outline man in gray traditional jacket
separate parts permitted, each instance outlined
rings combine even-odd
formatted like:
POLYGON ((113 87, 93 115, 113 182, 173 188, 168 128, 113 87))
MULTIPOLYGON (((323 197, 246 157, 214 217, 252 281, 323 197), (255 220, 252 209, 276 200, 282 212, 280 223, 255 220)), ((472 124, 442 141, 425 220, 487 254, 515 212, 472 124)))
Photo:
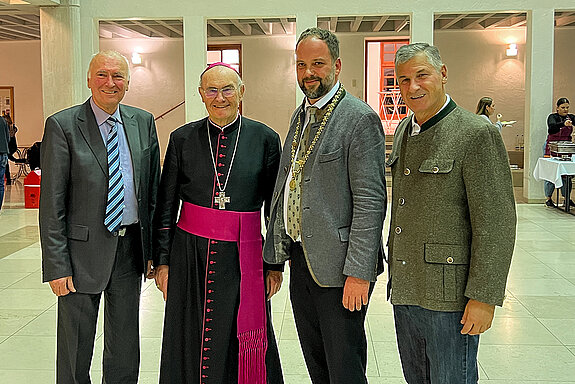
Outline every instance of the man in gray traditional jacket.
POLYGON ((264 259, 269 263, 281 263, 290 259, 290 294, 297 331, 309 374, 314 384, 357 384, 366 383, 367 344, 364 326, 368 300, 377 276, 382 270, 383 264, 380 241, 386 206, 386 196, 384 172, 385 138, 379 117, 368 105, 346 92, 338 80, 341 67, 338 39, 332 32, 311 27, 301 34, 296 45, 296 69, 299 86, 306 96, 293 115, 280 162, 280 168, 272 199, 270 223, 264 248, 264 259))
POLYGON ((396 74, 403 100, 414 114, 401 121, 395 133, 393 148, 387 164, 392 168, 393 186, 392 212, 389 238, 390 292, 393 306, 398 345, 405 378, 408 383, 477 383, 477 352, 480 334, 490 328, 496 305, 502 305, 514 245, 516 218, 511 175, 505 146, 497 129, 480 117, 459 107, 445 92, 447 70, 436 48, 425 43, 415 43, 400 47, 395 58, 396 74))

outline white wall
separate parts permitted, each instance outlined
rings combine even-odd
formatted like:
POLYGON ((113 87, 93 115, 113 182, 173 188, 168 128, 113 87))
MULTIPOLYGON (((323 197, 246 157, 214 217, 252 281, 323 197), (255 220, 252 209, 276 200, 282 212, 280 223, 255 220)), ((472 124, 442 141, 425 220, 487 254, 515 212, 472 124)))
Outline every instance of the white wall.
MULTIPOLYGON (((133 51, 138 50, 141 54, 143 60, 142 65, 135 66, 131 64, 131 76, 129 89, 122 103, 138 107, 147 110, 157 117, 164 113, 184 100, 183 40, 179 39, 100 39, 100 46, 101 50, 112 49, 118 51, 130 59, 133 51)), ((167 146, 170 132, 185 123, 185 108, 181 106, 156 121, 162 156, 167 146)), ((196 116, 197 120, 203 116, 196 116)))
POLYGON ((41 68, 40 41, 24 41, 20 42, 4 42, 0 43, 2 69, 0 71, 0 86, 14 86, 14 121, 19 130, 17 134, 18 146, 30 146, 36 141, 41 140, 43 129, 42 79, 41 68))
POLYGON ((493 98, 497 112, 503 115, 502 120, 517 120, 512 128, 503 128, 502 135, 507 148, 514 149, 518 138, 523 134, 525 113, 525 57, 524 53, 525 39, 525 28, 516 29, 473 31, 436 31, 434 35, 435 45, 439 48, 442 58, 448 69, 447 91, 459 105, 475 113, 478 100, 485 95, 493 98), (516 58, 509 58, 505 56, 506 43, 514 42, 518 44, 519 53, 516 58))
MULTIPOLYGON (((575 113, 575 29, 565 29, 555 30, 554 59, 554 95, 553 106, 555 107, 557 100, 561 97, 566 97, 569 99, 571 108, 569 113, 575 113)), ((556 111, 554 110, 549 113, 556 111)))

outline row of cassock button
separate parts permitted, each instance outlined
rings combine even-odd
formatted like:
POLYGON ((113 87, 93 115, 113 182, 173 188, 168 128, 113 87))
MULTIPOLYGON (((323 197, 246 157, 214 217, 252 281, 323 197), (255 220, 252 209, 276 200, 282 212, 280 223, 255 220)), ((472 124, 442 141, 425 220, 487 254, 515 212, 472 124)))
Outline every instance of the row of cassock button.
MULTIPOLYGON (((211 337, 207 337, 212 330, 212 328, 207 327, 204 322, 204 345, 202 352, 202 360, 201 365, 202 375, 202 379, 206 379, 210 376, 205 371, 209 369, 208 360, 211 358, 206 354, 212 349, 205 346, 205 345, 211 341, 211 337)), ((213 250, 219 242, 209 239, 209 250, 206 262, 208 263, 207 273, 212 276, 217 272, 211 268, 215 268, 216 260, 214 260, 217 251, 213 250)), ((211 304, 215 301, 211 298, 214 291, 212 288, 208 286, 207 289, 207 293, 205 303, 205 307, 206 315, 204 316, 206 324, 214 320, 207 314, 212 314, 214 310, 211 304)), ((227 146, 221 143, 216 153, 216 158, 223 159, 227 155, 219 153, 220 149, 225 149, 227 146)), ((228 139, 222 132, 219 135, 222 140, 228 139)), ((218 162, 218 168, 224 167, 225 163, 218 162)), ((208 285, 212 284, 214 281, 208 278, 207 281, 208 285)), ((222 172, 218 172, 218 176, 223 176, 222 172)), ((219 195, 219 191, 214 194, 219 195)), ((202 384, 206 384, 203 381, 202 384)))

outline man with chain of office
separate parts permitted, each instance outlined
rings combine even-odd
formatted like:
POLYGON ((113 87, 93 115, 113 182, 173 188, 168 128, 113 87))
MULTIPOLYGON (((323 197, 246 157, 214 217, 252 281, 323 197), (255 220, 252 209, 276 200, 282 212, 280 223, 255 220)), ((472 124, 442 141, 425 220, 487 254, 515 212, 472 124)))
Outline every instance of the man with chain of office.
POLYGON ((154 260, 157 286, 163 293, 166 303, 160 374, 160 383, 235 383, 246 384, 283 383, 278 351, 271 322, 269 300, 280 288, 282 280, 282 266, 265 266, 262 259, 261 212, 262 204, 267 218, 280 157, 281 144, 278 134, 264 124, 241 116, 238 110, 245 88, 236 69, 225 63, 213 63, 201 74, 199 92, 209 116, 183 126, 172 132, 164 162, 154 226, 155 232, 154 260))
POLYGON ((306 97, 293 114, 280 164, 280 171, 276 184, 272 202, 272 211, 264 249, 264 259, 271 263, 281 263, 290 260, 290 294, 296 326, 308 370, 313 383, 366 383, 367 344, 364 325, 368 301, 378 274, 382 272, 381 232, 386 209, 386 196, 384 170, 385 152, 385 140, 380 118, 367 104, 347 93, 338 79, 341 69, 338 38, 332 33, 318 28, 309 28, 301 34, 296 45, 296 69, 298 83, 306 97))

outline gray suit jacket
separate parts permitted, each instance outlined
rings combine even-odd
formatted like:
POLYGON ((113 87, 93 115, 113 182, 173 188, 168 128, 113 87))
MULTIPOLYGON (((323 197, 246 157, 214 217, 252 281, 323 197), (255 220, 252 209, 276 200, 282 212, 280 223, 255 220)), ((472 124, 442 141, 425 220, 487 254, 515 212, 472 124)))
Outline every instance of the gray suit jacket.
MULTIPOLYGON (((109 279, 113 266, 118 239, 111 234, 103 224, 107 199, 108 177, 107 152, 88 99, 85 103, 59 112, 49 117, 46 122, 41 151, 42 174, 39 218, 42 253, 43 282, 71 275, 78 293, 98 293, 104 289, 109 279)), ((153 117, 149 112, 120 104, 120 111, 132 159, 142 244, 142 262, 151 259, 151 221, 154 211, 160 170, 158 141, 153 117)))
MULTIPOLYGON (((385 156, 385 138, 379 117, 366 103, 346 93, 339 102, 304 168, 301 203, 302 209, 302 244, 311 274, 318 285, 325 287, 342 287, 348 275, 375 282, 377 275, 383 271, 381 244, 381 234, 386 208, 386 195, 384 170, 385 156)), ((264 260, 269 263, 281 263, 290 258, 291 240, 285 231, 283 216, 283 192, 290 166, 290 150, 298 117, 303 120, 303 109, 301 105, 293 114, 288 135, 285 142, 274 192, 269 226, 264 247, 264 260)), ((311 129, 310 137, 314 136, 320 124, 319 120, 311 129)))

